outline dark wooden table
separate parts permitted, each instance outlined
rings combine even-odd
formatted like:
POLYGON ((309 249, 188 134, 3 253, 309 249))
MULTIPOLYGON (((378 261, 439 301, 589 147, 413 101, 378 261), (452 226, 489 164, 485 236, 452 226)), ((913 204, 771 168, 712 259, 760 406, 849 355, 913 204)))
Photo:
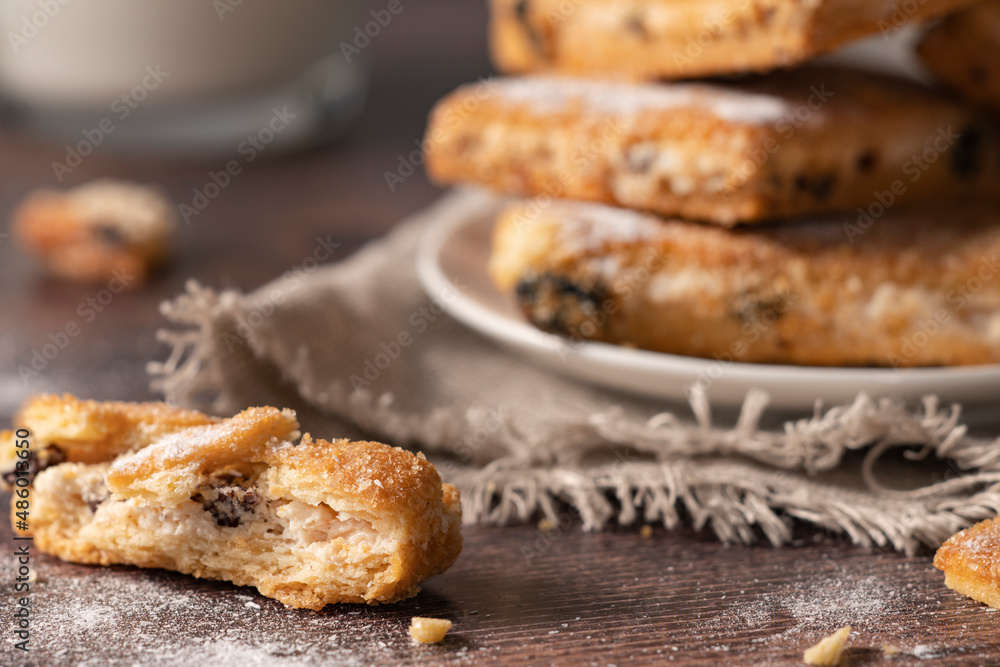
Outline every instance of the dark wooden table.
MULTIPOLYGON (((844 624, 854 625, 850 665, 882 663, 882 644, 893 644, 909 652, 890 659, 893 664, 1000 664, 1000 614, 948 591, 927 554, 912 558, 855 548, 841 538, 802 530, 796 547, 724 547, 707 534, 656 529, 650 539, 631 529, 584 534, 576 524, 543 532, 534 526, 467 528, 464 554, 450 571, 429 582, 420 596, 395 607, 336 606, 319 613, 290 610, 249 590, 158 571, 77 566, 36 555, 30 665, 368 664, 451 663, 542 664, 797 664, 805 647, 844 624), (411 644, 405 628, 413 614, 447 617, 456 623, 444 644, 428 647, 411 644)), ((80 319, 77 309, 94 288, 44 279, 10 238, 0 238, 0 420, 6 423, 29 393, 58 390, 98 399, 152 399, 144 365, 167 351, 155 341, 159 302, 180 292, 189 277, 215 287, 253 288, 281 274, 308 252, 317 236, 332 234, 341 245, 340 259, 440 195, 419 172, 391 193, 382 175, 413 149, 433 101, 459 83, 488 74, 483 7, 467 0, 420 0, 388 27, 373 46, 373 87, 365 116, 338 144, 292 156, 271 157, 247 168, 202 215, 181 230, 179 262, 149 287, 117 296, 39 375, 23 382, 17 371, 49 335, 80 319)), ((9 128, 0 133, 0 232, 7 232, 7 213, 32 188, 55 184, 51 165, 65 150, 9 128)), ((70 175, 68 184, 106 176, 161 183, 183 202, 219 161, 165 161, 145 156, 96 153, 70 175)), ((4 594, 0 664, 25 664, 9 647, 14 559, 6 546, 0 559, 4 594)), ((9 528, 3 528, 4 544, 11 545, 9 528)))

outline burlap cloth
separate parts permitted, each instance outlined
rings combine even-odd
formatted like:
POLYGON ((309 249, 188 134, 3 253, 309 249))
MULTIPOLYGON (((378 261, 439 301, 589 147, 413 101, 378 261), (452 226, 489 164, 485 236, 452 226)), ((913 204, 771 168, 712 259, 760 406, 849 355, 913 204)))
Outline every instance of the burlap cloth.
POLYGON ((500 524, 546 517, 562 525, 570 507, 580 514, 585 529, 597 529, 609 523, 660 522, 670 529, 684 522, 712 529, 721 540, 749 542, 763 537, 777 545, 790 542, 795 519, 847 534, 856 544, 888 546, 911 553, 924 545, 933 547, 972 522, 997 514, 1000 503, 1000 441, 969 436, 956 406, 940 406, 932 397, 914 409, 861 395, 849 405, 818 409, 812 417, 764 427, 765 395, 752 391, 733 425, 713 425, 709 403, 696 392, 689 406, 669 406, 569 381, 532 367, 446 316, 424 294, 415 275, 414 255, 421 232, 438 216, 460 213, 491 214, 482 194, 455 193, 341 263, 287 274, 251 293, 216 292, 191 282, 187 292, 162 307, 171 324, 159 334, 174 349, 166 362, 150 364, 155 386, 170 401, 223 414, 263 404, 295 408, 305 429, 320 437, 365 437, 424 451, 462 492, 465 520, 500 524), (392 346, 405 331, 410 345, 392 346))

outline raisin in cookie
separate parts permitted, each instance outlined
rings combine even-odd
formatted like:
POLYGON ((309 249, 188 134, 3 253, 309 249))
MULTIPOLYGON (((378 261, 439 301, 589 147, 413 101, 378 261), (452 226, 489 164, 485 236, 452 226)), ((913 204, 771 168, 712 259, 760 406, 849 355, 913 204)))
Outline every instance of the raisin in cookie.
POLYGON ((477 182, 503 192, 595 201, 727 225, 869 206, 878 194, 896 185, 910 201, 977 192, 994 194, 1000 173, 1000 150, 995 125, 975 113, 917 84, 841 68, 815 67, 735 84, 629 84, 546 77, 502 80, 464 87, 441 101, 432 115, 426 142, 428 173, 441 183, 477 182))
POLYGON ((447 569, 461 552, 460 503, 456 488, 442 483, 434 467, 421 456, 377 443, 315 440, 307 435, 293 445, 299 427, 293 413, 272 408, 251 408, 233 418, 168 434, 149 446, 108 463, 60 463, 37 474, 32 489, 32 533, 40 550, 70 561, 104 565, 121 564, 170 569, 200 577, 249 585, 289 606, 316 609, 335 602, 389 603, 417 594, 421 582, 447 569))
POLYGON ((48 272, 58 277, 86 282, 102 282, 114 280, 124 289, 140 286, 169 256, 171 239, 176 227, 176 214, 168 198, 157 188, 106 180, 93 182, 65 192, 42 189, 33 193, 15 210, 12 228, 17 238, 43 261, 48 272))
POLYGON ((30 482, 39 471, 65 461, 85 463, 109 462, 121 454, 142 449, 167 434, 193 426, 217 423, 217 419, 196 411, 182 409, 163 403, 100 402, 80 399, 68 394, 62 396, 52 395, 39 395, 31 398, 22 406, 14 420, 15 428, 28 429, 30 441, 26 456, 19 457, 12 430, 0 432, 0 478, 9 487, 17 476, 26 476, 30 482))
POLYGON ((650 79, 690 78, 744 72, 759 72, 796 65, 848 42, 877 32, 888 34, 909 23, 920 22, 972 4, 974 0, 927 0, 908 2, 874 2, 870 0, 761 0, 737 2, 730 0, 491 0, 491 44, 494 61, 499 69, 512 74, 549 69, 587 76, 619 76, 650 79))
POLYGON ((511 205, 498 219, 489 270, 498 288, 514 297, 530 323, 574 341, 601 341, 671 353, 734 361, 831 366, 919 366, 1000 363, 1000 217, 992 206, 974 203, 910 210, 895 207, 878 219, 844 216, 728 230, 591 204, 548 200, 511 205))
POLYGON ((1000 1, 981 2, 968 9, 949 16, 928 31, 918 45, 918 52, 924 63, 936 77, 966 98, 1000 113, 1000 1))

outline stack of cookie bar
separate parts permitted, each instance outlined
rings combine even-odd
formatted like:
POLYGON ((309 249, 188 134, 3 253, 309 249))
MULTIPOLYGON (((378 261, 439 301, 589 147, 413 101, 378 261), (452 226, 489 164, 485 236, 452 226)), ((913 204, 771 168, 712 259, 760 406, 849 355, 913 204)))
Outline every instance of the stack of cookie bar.
MULTIPOLYGON (((497 221, 490 271, 497 286, 513 295, 534 326, 568 337, 718 359, 811 365, 910 366, 974 364, 1000 360, 1000 219, 989 200, 1000 184, 1000 133, 991 117, 973 106, 915 82, 833 65, 802 64, 855 38, 946 15, 975 3, 965 0, 933 0, 898 4, 849 0, 727 2, 722 0, 492 0, 492 41, 495 63, 513 76, 466 86, 441 101, 432 115, 426 143, 428 172, 441 183, 474 183, 530 199, 512 203, 497 221)), ((925 58, 943 60, 962 24, 978 22, 956 17, 931 30, 920 49, 925 58)), ((971 76, 996 77, 986 64, 971 76)), ((943 76, 961 91, 964 78, 943 76)))

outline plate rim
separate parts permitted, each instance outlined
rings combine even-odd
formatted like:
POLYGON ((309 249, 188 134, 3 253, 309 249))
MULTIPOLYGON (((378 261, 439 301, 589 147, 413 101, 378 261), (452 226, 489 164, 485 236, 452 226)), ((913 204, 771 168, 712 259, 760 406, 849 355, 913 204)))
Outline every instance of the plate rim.
MULTIPOLYGON (((465 206, 465 214, 443 215, 433 221, 421 236, 417 245, 416 264, 418 278, 427 296, 433 299, 435 294, 454 293, 456 297, 440 304, 447 314, 484 337, 502 344, 527 346, 540 352, 558 354, 568 350, 568 355, 598 364, 647 373, 688 373, 697 377, 720 362, 726 364, 724 378, 713 379, 713 384, 728 379, 744 382, 763 381, 769 383, 790 381, 800 383, 831 382, 841 386, 851 384, 859 392, 867 390, 862 384, 889 389, 918 381, 923 382, 995 379, 1000 383, 1000 363, 969 366, 900 368, 878 367, 839 367, 772 364, 720 360, 623 347, 607 343, 584 341, 567 345, 561 337, 538 330, 527 323, 499 313, 466 294, 446 274, 441 264, 442 253, 447 243, 460 229, 483 222, 465 206)), ((463 195, 468 197, 490 195, 473 191, 463 195)), ((494 208, 501 199, 493 196, 494 208)))

